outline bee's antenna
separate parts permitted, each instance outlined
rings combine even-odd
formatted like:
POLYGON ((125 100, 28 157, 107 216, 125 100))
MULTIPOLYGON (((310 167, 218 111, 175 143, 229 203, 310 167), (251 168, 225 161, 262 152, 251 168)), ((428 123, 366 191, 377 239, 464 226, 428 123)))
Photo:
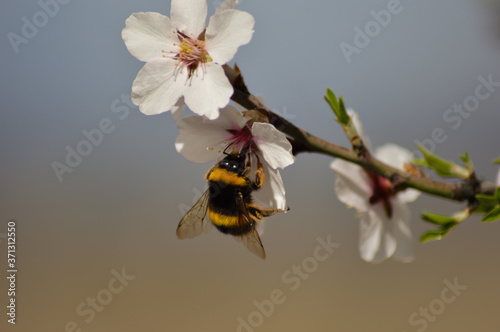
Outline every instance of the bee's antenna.
POLYGON ((229 155, 226 151, 230 146, 234 144, 234 142, 230 144, 224 149, 223 154, 225 155, 229 155))

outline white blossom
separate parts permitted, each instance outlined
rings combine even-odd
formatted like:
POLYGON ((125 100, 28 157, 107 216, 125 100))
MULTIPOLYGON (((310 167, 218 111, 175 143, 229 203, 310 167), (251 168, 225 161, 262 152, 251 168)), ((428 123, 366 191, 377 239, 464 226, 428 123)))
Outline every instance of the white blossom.
MULTIPOLYGON (((357 209, 360 220, 360 235, 359 246, 361 257, 368 262, 378 263, 392 256, 396 260, 408 262, 414 259, 414 253, 412 233, 410 228, 411 214, 406 204, 417 199, 421 192, 413 190, 407 190, 396 193, 392 190, 392 182, 372 172, 367 171, 359 166, 337 158, 330 166, 338 176, 335 185, 335 191, 339 200, 348 206, 357 209)), ((375 150, 374 156, 380 160, 396 168, 403 170, 404 164, 411 161, 412 155, 410 151, 395 144, 386 144, 375 150)), ((355 111, 349 110, 351 116, 359 134, 363 135, 363 129, 355 111)), ((364 141, 368 141, 363 137, 364 141)))
POLYGON ((126 25, 121 34, 130 53, 138 59, 146 63, 139 72, 133 84, 131 98, 144 114, 151 115, 177 109, 182 102, 181 97, 189 108, 195 113, 214 119, 218 117, 219 109, 227 105, 233 93, 233 89, 223 70, 222 66, 233 58, 238 48, 251 40, 253 34, 254 18, 248 13, 235 9, 237 1, 229 0, 222 3, 206 26, 207 6, 206 0, 172 0, 170 18, 155 12, 141 12, 132 14, 126 21, 126 25))

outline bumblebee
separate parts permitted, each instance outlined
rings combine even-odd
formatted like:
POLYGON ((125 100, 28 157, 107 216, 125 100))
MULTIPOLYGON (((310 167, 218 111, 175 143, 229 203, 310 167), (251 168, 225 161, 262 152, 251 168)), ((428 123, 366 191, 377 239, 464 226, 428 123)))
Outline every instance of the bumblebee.
POLYGON ((266 255, 260 238, 255 228, 256 224, 265 217, 271 216, 278 212, 285 212, 284 210, 270 209, 264 209, 254 204, 252 198, 252 192, 259 189, 265 183, 265 175, 263 171, 263 166, 256 153, 257 164, 254 179, 249 178, 252 172, 251 156, 247 162, 246 157, 250 145, 239 152, 225 153, 229 146, 223 152, 226 156, 209 170, 205 177, 208 183, 208 188, 198 201, 181 220, 177 228, 176 234, 179 239, 193 238, 204 232, 209 233, 212 223, 220 232, 231 235, 241 242, 253 253, 265 260, 266 255), (210 222, 205 218, 208 211, 210 222))

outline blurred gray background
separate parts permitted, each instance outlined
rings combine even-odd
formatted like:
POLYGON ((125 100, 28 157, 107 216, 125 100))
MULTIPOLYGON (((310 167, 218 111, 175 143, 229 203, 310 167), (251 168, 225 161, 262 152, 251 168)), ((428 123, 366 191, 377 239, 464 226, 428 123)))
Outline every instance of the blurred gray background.
MULTIPOLYGON (((0 5, 1 98, 0 143, 0 267, 6 276, 6 245, 7 220, 17 219, 17 326, 6 323, 7 279, 0 278, 1 330, 41 331, 331 331, 499 331, 500 223, 481 224, 479 216, 468 219, 441 242, 417 245, 417 259, 410 265, 389 261, 374 266, 361 260, 358 253, 358 222, 354 214, 333 196, 334 173, 329 169, 330 158, 314 155, 299 155, 295 164, 282 172, 291 212, 267 219, 263 241, 268 257, 265 262, 253 256, 240 244, 217 232, 193 240, 179 241, 174 233, 183 211, 193 204, 193 196, 205 188, 204 174, 211 165, 192 164, 175 152, 174 145, 178 132, 170 115, 146 116, 127 104, 132 82, 142 64, 127 52, 120 35, 126 18, 135 11, 154 11, 169 15, 170 1, 71 1, 47 8, 52 15, 44 14, 44 2, 3 0, 0 5), (86 139, 83 132, 98 128, 104 118, 113 128, 74 168, 57 179, 52 162, 66 163, 67 147, 74 149, 86 139), (310 266, 318 240, 329 237, 340 246, 326 260, 310 266), (305 262, 311 272, 299 277, 292 270, 305 262), (444 291, 448 282, 467 286, 466 290, 444 291), (132 280, 117 282, 116 275, 124 271, 132 280), (13 48, 13 34, 25 39, 13 48), (455 298, 443 303, 442 293, 455 298), (26 22, 39 24, 30 31, 26 22), (97 297, 95 308, 87 303, 97 297)), ((499 155, 500 92, 497 87, 471 112, 452 121, 443 118, 448 109, 472 99, 481 77, 500 83, 500 36, 498 3, 473 0, 412 1, 402 0, 385 28, 376 22, 373 14, 394 5, 396 1, 285 1, 243 0, 239 8, 254 15, 256 22, 252 43, 239 49, 235 59, 251 91, 264 97, 269 106, 303 128, 338 144, 349 145, 322 97, 327 87, 344 96, 347 106, 357 109, 374 146, 392 141, 413 150, 416 140, 429 143, 434 129, 441 128, 447 137, 432 149, 451 160, 468 151, 480 175, 493 181, 499 168, 490 162, 499 155), (372 27, 370 42, 348 61, 339 46, 343 43, 355 45, 355 28, 363 29, 372 27)), ((445 213, 456 211, 461 205, 425 197, 412 204, 414 238, 433 227, 418 219, 423 210, 445 213)), ((209 1, 209 16, 220 2, 209 1)))

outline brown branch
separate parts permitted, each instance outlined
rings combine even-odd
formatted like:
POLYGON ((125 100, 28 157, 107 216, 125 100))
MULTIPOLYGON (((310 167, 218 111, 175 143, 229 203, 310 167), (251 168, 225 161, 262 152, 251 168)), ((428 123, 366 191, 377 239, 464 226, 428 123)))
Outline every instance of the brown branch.
POLYGON ((332 157, 339 158, 349 161, 392 181, 399 189, 412 188, 428 194, 456 201, 468 201, 471 205, 475 200, 475 194, 491 194, 495 193, 496 185, 490 182, 479 182, 475 177, 462 182, 452 183, 441 181, 419 175, 410 174, 395 168, 384 163, 371 155, 363 156, 350 149, 345 148, 324 140, 296 126, 284 118, 270 110, 248 91, 240 75, 226 65, 226 73, 233 83, 234 91, 232 100, 250 110, 255 109, 268 116, 270 122, 279 130, 293 139, 292 143, 294 155, 305 152, 324 154, 332 157), (239 80, 234 80, 235 76, 239 80))

